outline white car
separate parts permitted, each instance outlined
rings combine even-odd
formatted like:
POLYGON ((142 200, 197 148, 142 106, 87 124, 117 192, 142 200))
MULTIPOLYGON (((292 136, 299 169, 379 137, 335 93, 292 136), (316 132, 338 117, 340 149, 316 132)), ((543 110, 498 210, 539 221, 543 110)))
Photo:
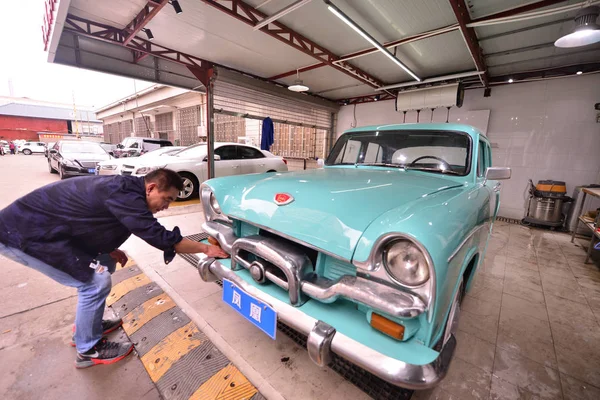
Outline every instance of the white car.
MULTIPOLYGON (((207 144, 195 144, 173 155, 155 158, 146 163, 141 163, 134 168, 130 169, 123 165, 121 173, 127 175, 143 176, 152 171, 159 168, 167 168, 178 172, 184 180, 184 189, 180 192, 178 200, 186 200, 198 196, 199 185, 207 179, 207 144)), ((251 146, 234 143, 215 143, 215 177, 256 173, 277 172, 284 172, 288 170, 286 160, 267 151, 251 146)))
POLYGON ((21 152, 26 155, 30 155, 33 153, 38 153, 45 154, 46 150, 46 144, 42 142, 26 142, 21 145, 18 146, 18 152, 21 152))
POLYGON ((157 149, 144 154, 138 157, 130 158, 114 158, 110 160, 99 163, 97 170, 97 175, 114 175, 121 174, 121 171, 124 165, 130 170, 134 169, 136 165, 147 162, 152 158, 174 154, 186 148, 185 146, 169 146, 157 149))

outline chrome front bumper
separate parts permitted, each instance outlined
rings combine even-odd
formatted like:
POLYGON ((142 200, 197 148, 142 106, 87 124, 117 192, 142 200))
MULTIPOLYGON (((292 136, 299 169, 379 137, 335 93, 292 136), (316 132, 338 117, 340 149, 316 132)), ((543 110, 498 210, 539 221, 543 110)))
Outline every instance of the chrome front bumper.
POLYGON ((317 365, 326 366, 330 361, 333 353, 366 370, 386 381, 394 385, 410 389, 421 390, 436 386, 445 377, 456 346, 456 341, 453 335, 448 340, 436 360, 428 364, 422 365, 414 365, 389 357, 374 350, 337 331, 331 326, 307 315, 298 308, 283 302, 263 292, 246 282, 233 271, 216 260, 199 254, 198 270, 202 279, 207 282, 223 279, 227 279, 256 298, 272 306, 277 313, 279 320, 299 332, 308 336, 307 349, 310 357, 317 365))
POLYGON ((260 283, 270 281, 289 292, 290 303, 295 306, 300 306, 310 298, 326 303, 331 303, 340 298, 345 298, 396 318, 414 318, 427 311, 427 306, 421 298, 413 293, 401 291, 394 288, 362 277, 346 275, 334 280, 318 276, 313 273, 314 267, 304 252, 293 245, 274 239, 257 235, 241 238, 237 238, 230 227, 216 222, 206 222, 203 227, 207 234, 215 238, 235 262, 231 268, 237 269, 238 265, 250 271, 253 278, 260 283), (250 261, 245 259, 244 254, 252 254, 260 257, 262 261, 250 261), (284 275, 285 279, 275 273, 276 269, 284 275))

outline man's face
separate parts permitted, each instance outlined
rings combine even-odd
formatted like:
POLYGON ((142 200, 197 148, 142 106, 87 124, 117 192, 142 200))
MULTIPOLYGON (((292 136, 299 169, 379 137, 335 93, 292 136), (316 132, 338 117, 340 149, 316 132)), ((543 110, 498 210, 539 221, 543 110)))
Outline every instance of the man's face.
POLYGON ((147 204, 149 209, 152 213, 156 213, 163 210, 167 209, 171 203, 177 199, 179 193, 176 188, 171 188, 165 191, 160 191, 155 183, 149 183, 146 187, 146 194, 147 204))

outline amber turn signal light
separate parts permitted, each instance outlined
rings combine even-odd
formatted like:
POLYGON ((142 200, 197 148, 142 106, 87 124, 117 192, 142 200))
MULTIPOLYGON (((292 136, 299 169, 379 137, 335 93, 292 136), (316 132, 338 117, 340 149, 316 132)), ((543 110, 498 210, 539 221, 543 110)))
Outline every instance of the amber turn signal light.
POLYGON ((399 340, 403 339, 405 327, 402 325, 397 323, 377 314, 372 313, 371 318, 371 326, 376 329, 385 334, 399 340))

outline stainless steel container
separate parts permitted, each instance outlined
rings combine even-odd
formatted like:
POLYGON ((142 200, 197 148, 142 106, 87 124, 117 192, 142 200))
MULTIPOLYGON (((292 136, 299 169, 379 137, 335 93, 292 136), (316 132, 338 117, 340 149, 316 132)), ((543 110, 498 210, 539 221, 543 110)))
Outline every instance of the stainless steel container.
POLYGON ((531 197, 529 207, 529 217, 542 221, 553 223, 559 223, 562 219, 563 198, 540 197, 531 197))

